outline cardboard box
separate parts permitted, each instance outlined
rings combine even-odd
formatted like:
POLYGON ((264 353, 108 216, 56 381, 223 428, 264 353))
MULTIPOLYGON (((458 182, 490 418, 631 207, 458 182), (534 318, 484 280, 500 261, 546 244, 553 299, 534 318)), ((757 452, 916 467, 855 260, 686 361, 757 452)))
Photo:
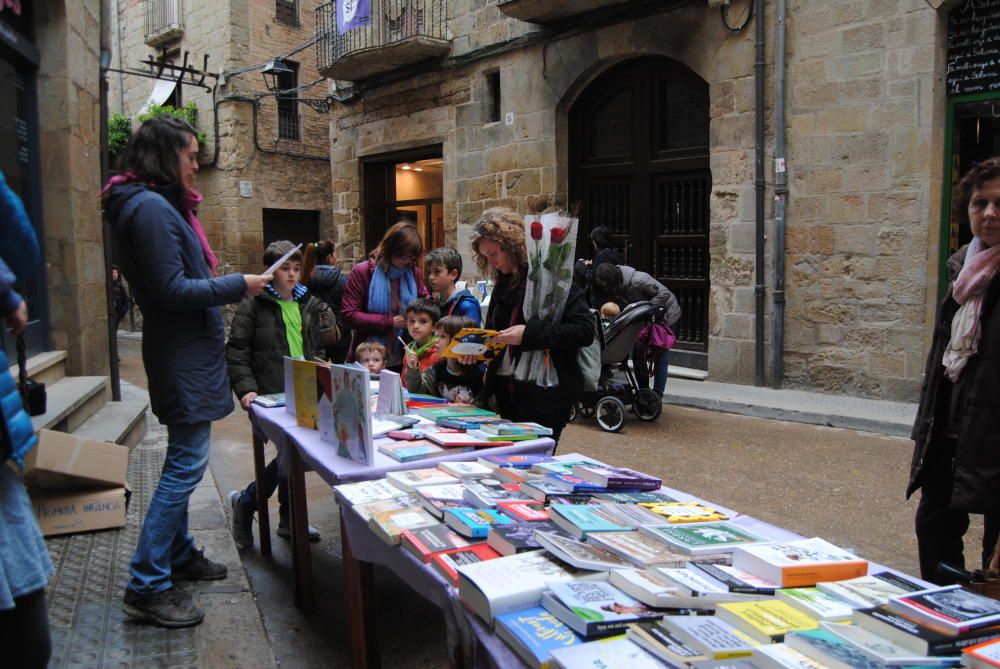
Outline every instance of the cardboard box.
POLYGON ((87 489, 97 487, 122 486, 126 480, 129 450, 126 446, 86 439, 70 434, 42 429, 39 434, 39 442, 28 454, 25 460, 24 479, 30 487, 53 489, 87 489))
POLYGON ((124 487, 85 491, 68 491, 60 492, 48 490, 32 489, 29 493, 38 523, 44 536, 52 536, 121 527, 125 525, 126 518, 128 490, 124 487))

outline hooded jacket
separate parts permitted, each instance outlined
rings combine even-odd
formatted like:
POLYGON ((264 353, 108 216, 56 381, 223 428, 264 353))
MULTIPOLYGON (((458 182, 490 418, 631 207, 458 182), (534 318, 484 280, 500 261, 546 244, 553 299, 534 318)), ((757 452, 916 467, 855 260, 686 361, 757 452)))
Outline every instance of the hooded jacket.
MULTIPOLYGON (((997 513, 1000 509, 1000 315, 997 310, 1000 299, 1000 274, 988 286, 983 302, 981 321, 982 332, 978 352, 970 358, 951 392, 960 394, 953 400, 957 409, 957 439, 953 464, 951 505, 952 509, 976 513, 997 513)), ((939 406, 948 393, 943 390, 947 381, 942 363, 943 353, 950 339, 952 320, 959 307, 952 295, 953 282, 963 266, 967 247, 963 246, 948 259, 949 289, 939 308, 925 370, 917 416, 911 435, 915 443, 906 497, 922 486, 925 462, 939 440, 935 424, 948 408, 939 406)))
POLYGON ((469 318, 476 322, 476 328, 482 324, 482 312, 480 303, 467 288, 454 292, 446 301, 441 304, 441 312, 442 316, 459 316, 469 318))
POLYGON ((220 305, 239 302, 248 287, 241 273, 213 277, 198 239, 180 205, 181 186, 157 187, 139 183, 130 183, 113 186, 106 198, 107 215, 111 223, 116 256, 144 318, 142 352, 153 412, 163 424, 187 424, 218 420, 229 414, 233 408, 225 357, 225 333, 220 305))

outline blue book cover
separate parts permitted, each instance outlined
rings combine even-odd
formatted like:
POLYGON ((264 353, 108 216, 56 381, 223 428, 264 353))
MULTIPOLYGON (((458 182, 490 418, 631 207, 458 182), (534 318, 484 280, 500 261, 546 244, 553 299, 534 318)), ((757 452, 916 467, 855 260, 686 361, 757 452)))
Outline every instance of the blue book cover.
POLYGON ((579 493, 591 493, 608 492, 607 488, 587 481, 577 476, 570 474, 546 474, 543 479, 551 482, 552 484, 561 488, 566 492, 579 493))
POLYGON ((520 469, 531 469, 533 465, 550 462, 555 462, 554 458, 550 456, 531 454, 516 454, 512 455, 489 455, 481 456, 479 459, 482 464, 491 464, 497 467, 508 467, 520 469))
POLYGON ((444 516, 445 524, 464 536, 471 538, 486 538, 490 527, 494 525, 505 525, 515 523, 512 519, 492 509, 460 508, 447 509, 444 516))
POLYGON ((537 606, 518 611, 514 611, 497 616, 496 623, 498 635, 507 639, 525 662, 531 666, 545 668, 549 665, 552 650, 580 644, 584 642, 577 634, 544 608, 537 606))
POLYGON ((552 514, 556 514, 573 526, 579 529, 581 535, 585 535, 591 532, 622 531, 635 529, 629 526, 613 521, 598 505, 552 504, 549 509, 552 517, 556 520, 552 514))

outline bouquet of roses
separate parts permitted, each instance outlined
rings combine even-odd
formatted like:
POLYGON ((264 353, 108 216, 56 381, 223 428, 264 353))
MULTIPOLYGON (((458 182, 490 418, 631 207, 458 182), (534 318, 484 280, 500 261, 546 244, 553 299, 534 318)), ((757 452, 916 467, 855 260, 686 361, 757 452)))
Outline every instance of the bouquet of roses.
MULTIPOLYGON (((524 218, 529 264, 523 311, 526 322, 536 317, 549 322, 558 322, 563 313, 572 282, 576 237, 577 219, 564 212, 554 212, 539 216, 533 215, 524 218)), ((530 381, 542 387, 558 386, 558 378, 547 351, 524 351, 521 356, 515 369, 515 378, 522 381, 530 381)))

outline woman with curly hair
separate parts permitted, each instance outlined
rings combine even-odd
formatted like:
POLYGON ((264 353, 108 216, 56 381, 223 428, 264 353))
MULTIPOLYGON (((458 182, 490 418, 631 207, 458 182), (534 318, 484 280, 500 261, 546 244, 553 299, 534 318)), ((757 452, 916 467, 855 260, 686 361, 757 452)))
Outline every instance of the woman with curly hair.
POLYGON ((1000 534, 1000 312, 1000 158, 993 158, 972 166, 957 186, 953 212, 959 218, 967 214, 973 236, 971 243, 962 247, 948 259, 949 289, 940 306, 926 367, 918 414, 912 433, 915 445, 907 497, 919 488, 922 492, 915 520, 922 579, 945 585, 953 580, 937 571, 941 561, 964 568, 963 537, 969 526, 969 513, 984 514, 983 567, 987 566, 1000 534))
POLYGON ((416 264, 422 252, 422 242, 414 223, 402 221, 390 227, 369 259, 355 265, 348 279, 342 302, 342 315, 345 322, 354 330, 347 360, 352 361, 358 344, 367 341, 379 342, 386 348, 386 367, 398 371, 402 371, 403 351, 399 340, 406 332, 406 309, 408 304, 418 297, 431 297, 416 264))
POLYGON ((526 321, 522 310, 528 269, 524 230, 521 218, 510 208, 499 207, 486 210, 473 225, 471 244, 475 260, 482 274, 490 274, 495 284, 485 322, 485 328, 501 331, 496 340, 508 345, 503 354, 491 361, 487 369, 484 393, 480 401, 484 404, 495 398, 499 414, 511 420, 537 422, 553 430, 553 438, 557 440, 568 420, 571 407, 579 400, 583 385, 581 370, 576 363, 578 349, 590 344, 593 338, 593 321, 582 290, 572 285, 561 320, 554 323, 534 317, 526 321), (548 350, 559 381, 557 386, 544 388, 529 382, 514 380, 514 369, 521 352, 532 350, 548 350))

